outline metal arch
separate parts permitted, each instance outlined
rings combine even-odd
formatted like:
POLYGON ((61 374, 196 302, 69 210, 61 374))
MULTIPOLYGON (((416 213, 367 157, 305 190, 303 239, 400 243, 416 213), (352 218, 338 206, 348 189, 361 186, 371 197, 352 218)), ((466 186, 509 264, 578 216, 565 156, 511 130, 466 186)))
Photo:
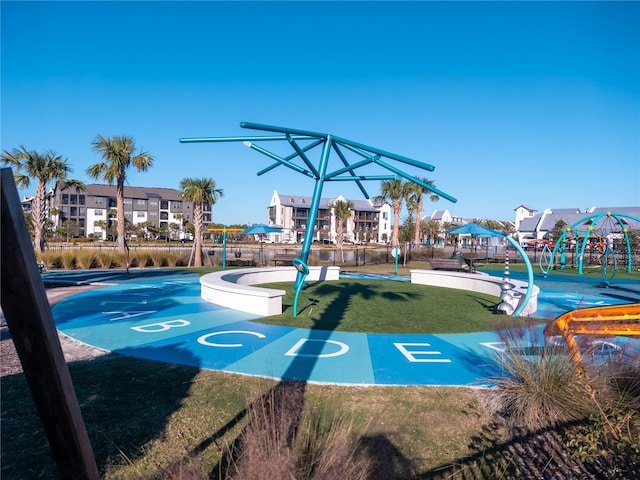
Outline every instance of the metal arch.
POLYGON ((628 235, 628 230, 621 219, 628 218, 640 222, 640 218, 626 214, 610 212, 589 215, 569 226, 564 228, 562 234, 555 244, 551 256, 552 262, 555 257, 560 245, 566 238, 568 233, 575 229, 577 238, 579 233, 576 227, 589 221, 590 224, 586 232, 580 249, 580 253, 578 257, 578 270, 579 274, 583 274, 583 261, 588 237, 593 229, 593 225, 596 225, 602 217, 614 218, 620 226, 625 240, 628 261, 627 262, 627 270, 630 274, 632 270, 631 253, 631 248, 628 235))
MULTIPOLYGON (((258 172, 259 176, 280 166, 284 166, 315 180, 314 191, 309 209, 308 224, 315 227, 323 186, 326 181, 354 181, 367 199, 370 197, 361 182, 367 180, 392 180, 400 176, 452 202, 457 202, 456 198, 405 172, 400 168, 381 159, 384 158, 391 161, 429 171, 433 171, 436 167, 426 163, 364 144, 328 134, 297 129, 246 122, 241 122, 239 127, 255 130, 270 132, 269 136, 248 136, 179 138, 180 143, 225 142, 242 142, 251 149, 260 153, 276 162, 258 172), (284 158, 254 143, 262 141, 283 141, 289 143, 294 152, 284 158), (387 175, 361 176, 356 174, 357 169, 373 163, 391 173, 387 175), (313 166, 306 153, 321 145, 322 149, 318 166, 313 166), (332 171, 328 171, 330 155, 333 150, 341 161, 341 167, 332 171), (341 148, 349 150, 364 159, 354 163, 350 163, 341 148), (298 144, 298 140, 311 142, 303 147, 298 144), (296 164, 295 159, 301 159, 303 166, 296 164)), ((300 260, 306 265, 310 253, 314 228, 307 228, 303 240, 300 260)), ((295 286, 299 287, 304 281, 303 275, 298 271, 295 286)))

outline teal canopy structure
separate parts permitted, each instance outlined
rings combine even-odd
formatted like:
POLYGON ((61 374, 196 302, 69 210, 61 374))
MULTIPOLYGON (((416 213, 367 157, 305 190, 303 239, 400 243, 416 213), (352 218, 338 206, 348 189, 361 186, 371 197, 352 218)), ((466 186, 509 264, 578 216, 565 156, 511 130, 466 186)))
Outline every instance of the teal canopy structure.
POLYGON ((503 233, 493 230, 476 223, 469 223, 453 229, 446 231, 445 234, 470 235, 474 238, 501 238, 506 236, 503 233))
POLYGON ((241 122, 239 127, 258 131, 269 132, 269 135, 259 136, 212 137, 181 138, 180 143, 225 142, 243 142, 245 146, 267 157, 272 163, 257 173, 258 177, 280 167, 288 168, 315 180, 315 186, 309 211, 308 226, 303 240, 300 261, 295 263, 298 273, 295 287, 300 288, 308 271, 307 262, 313 240, 313 234, 324 183, 332 181, 354 181, 366 199, 371 198, 362 182, 369 181, 384 181, 402 178, 422 186, 426 190, 455 203, 457 199, 403 170, 408 166, 427 171, 434 171, 434 166, 417 160, 330 134, 247 122, 241 122), (279 155, 263 146, 271 142, 287 142, 291 148, 291 153, 285 156, 279 155), (386 174, 359 174, 358 171, 366 167, 378 167, 386 174), (309 155, 316 149, 320 151, 319 160, 314 164, 309 155), (332 157, 337 165, 330 165, 332 157))

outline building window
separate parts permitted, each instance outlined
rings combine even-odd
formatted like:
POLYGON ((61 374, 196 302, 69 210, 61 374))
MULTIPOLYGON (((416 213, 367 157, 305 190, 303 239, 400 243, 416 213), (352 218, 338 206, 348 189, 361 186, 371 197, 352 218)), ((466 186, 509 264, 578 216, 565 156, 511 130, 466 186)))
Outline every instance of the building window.
POLYGON ((181 209, 181 202, 172 202, 172 209, 181 209))
POLYGON ((70 198, 70 203, 73 205, 77 205, 78 201, 78 196, 76 195, 71 195, 70 198))
POLYGON ((124 205, 132 205, 133 203, 132 199, 130 198, 124 198, 124 205))
POLYGON ((147 202, 143 199, 138 199, 137 202, 137 206, 140 207, 145 207, 146 203, 147 202))
POLYGON ((78 225, 80 228, 84 228, 85 226, 85 220, 84 218, 80 218, 79 220, 78 218, 78 225))
POLYGON ((85 207, 78 207, 79 214, 80 216, 84 216, 85 214, 85 207))
POLYGON ((95 209, 94 211, 94 215, 97 216, 104 216, 104 210, 102 209, 95 209))
POLYGON ((70 216, 72 217, 76 217, 77 215, 77 207, 70 207, 70 216))
POLYGON ((168 207, 169 203, 168 201, 161 201, 160 204, 160 209, 166 210, 170 207, 168 207))
POLYGON ((68 204, 69 202, 69 195, 67 194, 63 194, 62 197, 62 204, 68 204))
POLYGON ((79 195, 79 204, 81 205, 85 205, 85 195, 79 195))
POLYGON ((146 215, 145 212, 138 211, 137 214, 137 218, 145 218, 146 215))
POLYGON ((94 201, 96 205, 102 205, 104 202, 104 198, 102 197, 95 197, 94 201))
POLYGON ((156 207, 158 206, 158 202, 156 201, 150 201, 149 204, 150 207, 156 207))
POLYGON ((158 214, 157 212, 149 212, 149 216, 152 217, 157 218, 158 214))

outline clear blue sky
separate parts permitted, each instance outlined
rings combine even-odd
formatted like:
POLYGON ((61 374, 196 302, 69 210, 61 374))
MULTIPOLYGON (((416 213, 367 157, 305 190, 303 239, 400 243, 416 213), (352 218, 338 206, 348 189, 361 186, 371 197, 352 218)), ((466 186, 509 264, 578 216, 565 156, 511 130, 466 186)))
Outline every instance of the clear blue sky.
MULTIPOLYGON (((101 159, 90 147, 96 135, 133 135, 138 147, 155 156, 154 168, 143 174, 128 172, 129 184, 177 188, 183 177, 212 177, 225 194, 216 206, 213 220, 224 224, 265 222, 267 206, 274 189, 280 193, 312 196, 313 182, 282 167, 259 177, 255 173, 271 164, 267 158, 238 144, 180 144, 181 137, 249 135, 255 132, 238 127, 244 121, 330 133, 435 165, 434 172, 421 172, 443 191, 459 199, 456 204, 443 200, 426 209, 446 209, 465 218, 514 219, 514 209, 522 203, 538 209, 640 205, 640 2, 151 2, 15 2, 1 1, 1 149, 23 146, 40 151, 53 150, 70 160, 73 177, 91 183, 85 168, 101 159)), ((354 184, 326 183, 323 197, 363 198, 354 184)), ((379 194, 379 181, 364 184, 372 196, 379 194)))

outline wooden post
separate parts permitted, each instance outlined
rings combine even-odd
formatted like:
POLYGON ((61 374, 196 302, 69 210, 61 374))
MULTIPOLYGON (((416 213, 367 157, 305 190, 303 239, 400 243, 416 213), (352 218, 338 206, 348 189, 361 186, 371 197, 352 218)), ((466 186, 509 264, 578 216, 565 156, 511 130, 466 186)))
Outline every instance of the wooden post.
POLYGON ((21 363, 60 474, 63 479, 99 480, 99 476, 93 453, 57 333, 24 218, 13 176, 10 169, 5 168, 0 171, 1 235, 1 305, 21 363))

